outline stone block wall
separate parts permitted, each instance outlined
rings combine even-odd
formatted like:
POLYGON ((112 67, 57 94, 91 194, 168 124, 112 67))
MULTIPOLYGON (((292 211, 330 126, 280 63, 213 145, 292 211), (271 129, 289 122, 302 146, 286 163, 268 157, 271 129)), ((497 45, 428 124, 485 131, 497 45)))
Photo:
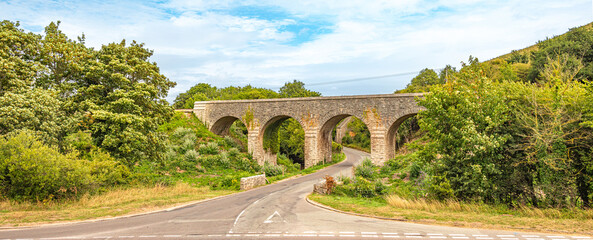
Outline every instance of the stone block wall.
POLYGON ((248 190, 256 187, 261 186, 266 184, 266 179, 265 174, 260 174, 262 175, 258 175, 247 177, 241 178, 240 183, 240 190, 248 190))

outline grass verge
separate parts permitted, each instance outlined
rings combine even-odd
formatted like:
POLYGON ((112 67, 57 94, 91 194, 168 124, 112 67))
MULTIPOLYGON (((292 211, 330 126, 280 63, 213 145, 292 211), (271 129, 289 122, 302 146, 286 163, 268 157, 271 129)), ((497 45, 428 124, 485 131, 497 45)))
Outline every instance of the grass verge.
POLYGON ((103 194, 89 196, 88 194, 77 200, 68 200, 60 202, 42 202, 34 203, 5 200, 0 201, 0 226, 4 227, 27 226, 48 223, 64 222, 104 218, 147 212, 172 207, 184 203, 216 197, 233 193, 238 191, 226 190, 210 190, 209 187, 193 187, 186 183, 180 182, 172 186, 138 187, 130 187, 111 190, 103 194))
POLYGON ((578 209, 562 211, 553 209, 537 209, 533 208, 509 209, 504 206, 493 206, 481 204, 470 204, 453 201, 449 202, 431 202, 420 200, 411 200, 395 197, 368 199, 343 196, 311 194, 309 199, 327 206, 343 211, 382 217, 406 220, 423 223, 463 227, 495 229, 529 231, 546 232, 568 234, 593 235, 593 210, 582 210, 578 209))

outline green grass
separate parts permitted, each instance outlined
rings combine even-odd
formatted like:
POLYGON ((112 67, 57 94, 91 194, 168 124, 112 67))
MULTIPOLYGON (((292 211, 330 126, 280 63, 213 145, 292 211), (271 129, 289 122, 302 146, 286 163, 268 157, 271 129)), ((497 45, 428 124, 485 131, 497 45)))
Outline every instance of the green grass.
POLYGON ((392 196, 384 198, 376 198, 370 199, 331 195, 321 195, 313 194, 308 197, 312 200, 339 210, 361 214, 405 220, 422 223, 464 227, 546 232, 569 234, 578 234, 593 235, 593 210, 573 209, 567 210, 541 209, 525 207, 520 209, 510 209, 505 206, 497 206, 482 204, 464 203, 455 201, 441 202, 437 201, 413 200, 392 196))

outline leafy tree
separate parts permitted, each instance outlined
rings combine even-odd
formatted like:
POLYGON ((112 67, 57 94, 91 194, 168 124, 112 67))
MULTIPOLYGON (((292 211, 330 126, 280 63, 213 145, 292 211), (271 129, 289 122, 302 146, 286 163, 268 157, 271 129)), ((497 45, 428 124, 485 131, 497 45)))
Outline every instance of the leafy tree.
POLYGON ((293 80, 293 82, 288 82, 282 87, 281 87, 279 91, 280 97, 286 98, 305 97, 316 97, 321 96, 321 93, 309 90, 304 87, 305 84, 302 82, 297 80, 293 80))
MULTIPOLYGON (((561 55, 566 54, 579 60, 582 61, 583 66, 576 78, 582 79, 593 80, 593 29, 581 27, 572 29, 564 35, 542 41, 538 43, 539 50, 533 53, 532 58, 532 67, 528 77, 530 81, 535 82, 541 78, 541 72, 544 70, 548 57, 553 59, 561 55)), ((574 60, 573 63, 577 63, 574 60)))
POLYGON ((38 62, 40 47, 39 42, 41 37, 32 33, 26 33, 21 29, 18 28, 20 24, 5 20, 0 23, 0 67, 0 95, 3 95, 6 91, 12 92, 23 91, 29 89, 38 77, 39 73, 44 70, 44 66, 38 62))
POLYGON ((396 91, 396 93, 401 93, 422 92, 427 92, 430 86, 437 84, 442 84, 444 79, 439 78, 439 77, 435 71, 431 69, 426 68, 421 70, 419 74, 411 80, 410 84, 407 85, 405 89, 400 91, 396 91))

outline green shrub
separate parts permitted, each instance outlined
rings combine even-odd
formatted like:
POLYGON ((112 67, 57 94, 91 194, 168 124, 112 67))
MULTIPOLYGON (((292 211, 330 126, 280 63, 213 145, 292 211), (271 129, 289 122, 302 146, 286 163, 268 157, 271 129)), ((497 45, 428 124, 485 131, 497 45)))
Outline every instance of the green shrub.
POLYGON ((335 142, 332 142, 332 152, 337 153, 341 153, 343 148, 344 147, 340 144, 335 142))
POLYGON ((283 166, 270 164, 269 162, 265 162, 263 168, 262 166, 262 170, 266 175, 266 176, 270 177, 274 176, 281 175, 284 173, 284 168, 283 166))
POLYGON ((60 153, 56 148, 45 145, 31 132, 26 131, 8 135, 0 140, 0 192, 4 195, 17 200, 44 200, 59 199, 79 196, 84 193, 102 186, 107 186, 126 182, 129 172, 126 167, 120 164, 106 153, 101 151, 91 151, 89 155, 92 161, 78 159, 75 152, 65 155, 60 153))
POLYGON ((219 148, 217 143, 213 142, 210 142, 206 144, 201 144, 198 149, 198 152, 201 154, 207 154, 211 155, 218 154, 219 152, 219 148))
POLYGON ((386 191, 387 187, 379 181, 373 182, 361 177, 357 177, 353 180, 342 180, 343 184, 335 187, 333 194, 350 196, 353 197, 359 197, 370 198, 383 195, 386 191))
POLYGON ((278 154, 277 159, 277 164, 285 167, 287 173, 288 172, 295 172, 300 170, 301 169, 301 165, 298 163, 293 163, 293 161, 284 155, 282 154, 278 154))
POLYGON ((370 159, 366 158, 368 159, 363 160, 363 161, 360 165, 355 168, 355 176, 360 177, 371 180, 376 178, 375 168, 377 168, 375 166, 370 159))

